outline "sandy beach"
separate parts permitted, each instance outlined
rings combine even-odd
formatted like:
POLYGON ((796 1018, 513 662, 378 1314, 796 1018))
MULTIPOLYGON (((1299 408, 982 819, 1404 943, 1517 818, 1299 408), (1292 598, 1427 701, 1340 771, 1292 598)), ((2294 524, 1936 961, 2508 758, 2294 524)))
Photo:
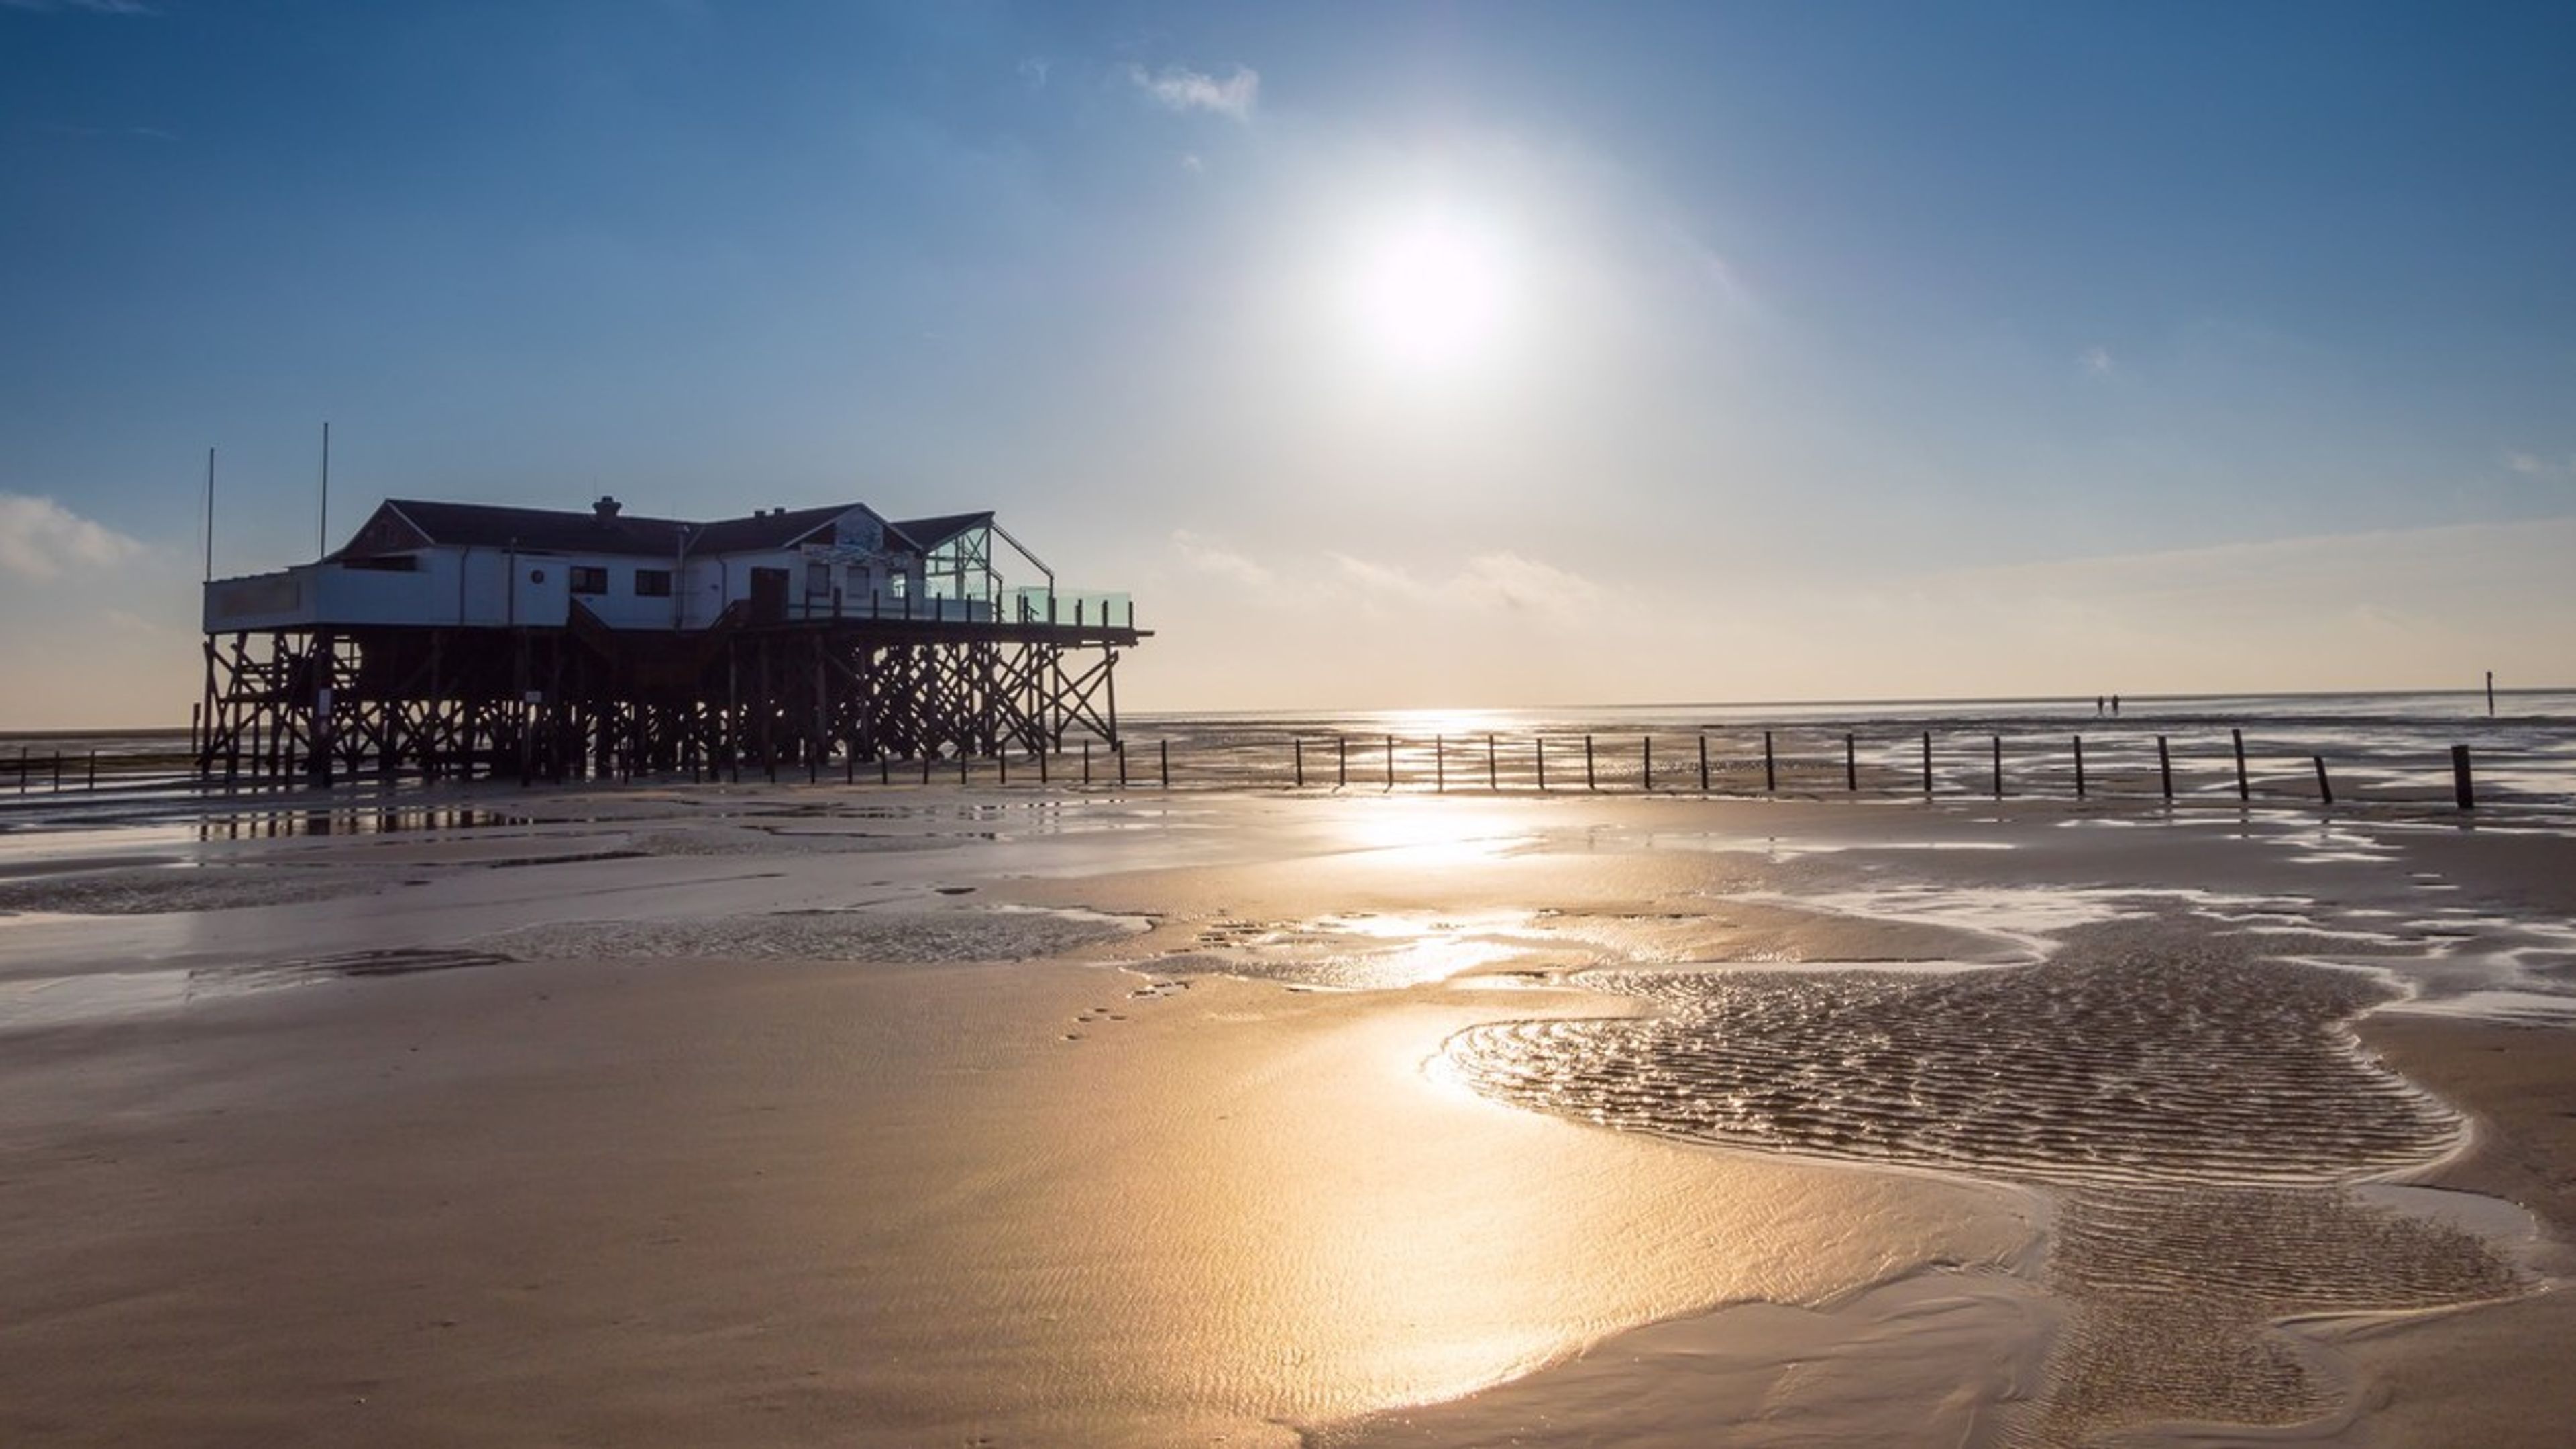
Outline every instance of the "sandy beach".
POLYGON ((0 835, 0 1400, 6 1443, 1731 1444, 2557 1443, 2576 1395, 2558 1376, 2576 1212, 2576 861, 2563 834, 2433 816, 1946 800, 1936 804, 823 786, 413 793, 374 807, 0 835))

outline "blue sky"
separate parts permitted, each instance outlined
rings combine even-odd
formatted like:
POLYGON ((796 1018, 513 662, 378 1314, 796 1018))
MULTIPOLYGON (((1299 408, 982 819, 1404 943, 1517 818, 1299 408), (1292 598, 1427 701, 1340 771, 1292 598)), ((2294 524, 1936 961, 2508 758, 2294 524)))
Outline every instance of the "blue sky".
POLYGON ((577 507, 605 489, 640 510, 701 515, 861 498, 895 514, 991 505, 1071 583, 1133 589, 1159 638, 1132 661, 1139 707, 1443 705, 2218 689, 2569 683, 2576 621, 2576 173, 2576 11, 2564 6, 1319 5, 0 4, 0 606, 26 622, 0 650, 0 725, 182 717, 192 694, 196 505, 206 446, 222 450, 217 570, 242 573, 311 557, 318 424, 333 421, 335 532, 387 494, 577 507))

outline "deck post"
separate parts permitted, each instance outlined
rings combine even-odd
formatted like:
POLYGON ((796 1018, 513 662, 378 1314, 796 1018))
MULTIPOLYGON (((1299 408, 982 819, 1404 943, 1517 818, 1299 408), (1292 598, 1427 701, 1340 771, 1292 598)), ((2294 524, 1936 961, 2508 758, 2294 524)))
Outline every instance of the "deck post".
POLYGON ((2451 746, 2451 759, 2456 807, 2463 810, 2475 809, 2475 798, 2470 747, 2462 744, 2451 746))

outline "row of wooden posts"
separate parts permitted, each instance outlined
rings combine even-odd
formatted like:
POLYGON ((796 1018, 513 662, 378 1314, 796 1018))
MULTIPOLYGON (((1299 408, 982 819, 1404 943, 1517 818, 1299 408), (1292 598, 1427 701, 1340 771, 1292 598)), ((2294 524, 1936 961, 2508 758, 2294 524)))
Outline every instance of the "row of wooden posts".
MULTIPOLYGON (((52 792, 65 790, 66 755, 58 751, 40 761, 22 746, 16 762, 16 793, 27 793, 40 765, 46 767, 52 792)), ((2470 747, 2454 744, 2450 750, 2455 805, 2464 810, 2476 808, 2470 747)), ((2230 729, 2236 793, 2241 801, 2253 798, 2242 728, 2230 729)), ((1351 737, 1336 733, 1332 738, 1334 783, 1338 789, 1351 783, 1351 737)), ((2169 801, 2175 794, 2172 754, 2167 735, 2155 735, 2161 796, 2169 801)), ((1773 730, 1763 731, 1762 763, 1765 793, 1778 791, 1779 763, 1773 730)), ((1935 793, 1934 734, 1928 730, 1921 733, 1920 789, 1925 796, 1935 793)), ((2074 792, 2077 798, 2090 797, 2083 736, 2070 737, 2074 792)), ((1599 753, 1595 735, 1580 736, 1584 788, 1599 789, 1599 753)), ((1433 736, 1434 790, 1446 793, 1451 746, 1448 736, 1433 736)), ((1991 793, 1998 800, 2006 795, 2003 736, 1991 735, 1991 793)), ((1296 788, 1307 787, 1307 735, 1291 736, 1291 778, 1296 788)), ((1842 735, 1845 790, 1860 789, 1856 734, 1842 735)), ((1500 790, 1499 737, 1483 735, 1486 788, 1500 790)), ((1654 735, 1640 735, 1640 790, 1654 790, 1654 735)), ((1695 736, 1698 790, 1711 791, 1712 769, 1707 735, 1695 736)), ((1382 736, 1383 784, 1391 791, 1397 784, 1397 736, 1382 736)), ((1532 737, 1536 789, 1548 790, 1548 736, 1532 737)), ((2336 798, 2324 756, 2311 755, 2320 804, 2331 806, 2336 798)), ((1156 786, 1169 789, 1171 776, 1169 740, 1156 741, 1156 786)), ((92 749, 79 769, 80 788, 97 789, 98 754, 92 749)), ((1122 747, 1111 749, 1118 785, 1131 785, 1129 752, 1122 747)), ((1080 784, 1094 784, 1092 742, 1085 740, 1080 751, 1080 784)), ((1038 784, 1053 783, 1049 754, 1033 755, 1038 784)), ((942 762, 932 755, 919 760, 921 783, 930 784, 942 762)), ((971 757, 961 753, 953 759, 960 785, 970 782, 971 757)), ((1010 783, 1010 755, 995 755, 999 783, 1010 783)), ((895 763, 881 757, 877 762, 880 783, 892 784, 895 763)), ((858 762, 854 755, 844 755, 844 781, 856 782, 858 762)), ((821 757, 808 753, 808 779, 820 780, 821 757)), ((703 781, 707 773, 693 759, 691 781, 703 781)), ((778 778, 777 761, 769 760, 766 772, 772 783, 778 778)), ((738 758, 729 772, 734 783, 741 779, 738 758)))
MULTIPOLYGON (((65 778, 67 756, 59 750, 41 759, 33 757, 29 747, 21 746, 15 763, 16 793, 26 794, 40 766, 48 773, 51 791, 59 792, 67 788, 65 778)), ((87 790, 96 790, 98 777, 98 751, 89 750, 84 760, 72 761, 78 787, 87 790)))
MULTIPOLYGON (((2467 745, 2450 746, 2455 805, 2463 810, 2476 808, 2471 752, 2467 745)), ((2240 800, 2251 801, 2252 793, 2243 729, 2230 730, 2236 791, 2240 800)), ((2161 797, 2175 798, 2172 752, 2167 735, 2155 735, 2161 797)), ((1762 760, 1765 793, 1777 793, 1779 765, 1775 731, 1764 730, 1762 760)), ((1920 789, 1926 796, 1935 793, 1934 734, 1928 730, 1921 733, 1920 789)), ((2090 798, 2083 736, 2070 736, 2075 796, 2090 798)), ((2003 736, 1991 735, 1991 795, 1999 800, 2006 795, 2003 736)), ((1847 731, 1842 737, 1845 787, 1850 793, 1859 790, 1857 735, 1847 731)), ((1581 736, 1584 788, 1599 789, 1597 737, 1581 736)), ((1713 780, 1707 735, 1694 736, 1699 793, 1710 793, 1713 780)), ((1654 790, 1654 735, 1640 735, 1639 790, 1654 790)), ((1446 736, 1433 736, 1434 791, 1446 792, 1449 749, 1446 736)), ((1333 735, 1336 787, 1346 787, 1350 781, 1349 737, 1333 735)), ((1484 735, 1486 787, 1499 790, 1498 736, 1484 735)), ((1547 736, 1531 738, 1536 788, 1547 790, 1547 736)), ((2322 805, 2334 804, 2332 781, 2323 755, 2310 755, 2322 805)), ((1306 787, 1305 736, 1295 736, 1292 745, 1292 780, 1297 788, 1306 787)), ((1384 787, 1394 789, 1396 782, 1396 736, 1383 736, 1384 787)), ((1160 783, 1168 787, 1168 754, 1160 783)))

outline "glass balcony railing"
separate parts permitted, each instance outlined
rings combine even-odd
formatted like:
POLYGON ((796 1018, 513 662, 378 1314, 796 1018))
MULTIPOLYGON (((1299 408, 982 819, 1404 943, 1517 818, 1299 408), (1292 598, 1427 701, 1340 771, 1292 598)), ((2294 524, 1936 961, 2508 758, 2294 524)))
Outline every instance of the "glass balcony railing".
POLYGON ((1002 618, 1009 623, 1134 628, 1132 597, 1125 593, 1082 591, 1033 587, 1011 590, 1003 596, 1002 618))

